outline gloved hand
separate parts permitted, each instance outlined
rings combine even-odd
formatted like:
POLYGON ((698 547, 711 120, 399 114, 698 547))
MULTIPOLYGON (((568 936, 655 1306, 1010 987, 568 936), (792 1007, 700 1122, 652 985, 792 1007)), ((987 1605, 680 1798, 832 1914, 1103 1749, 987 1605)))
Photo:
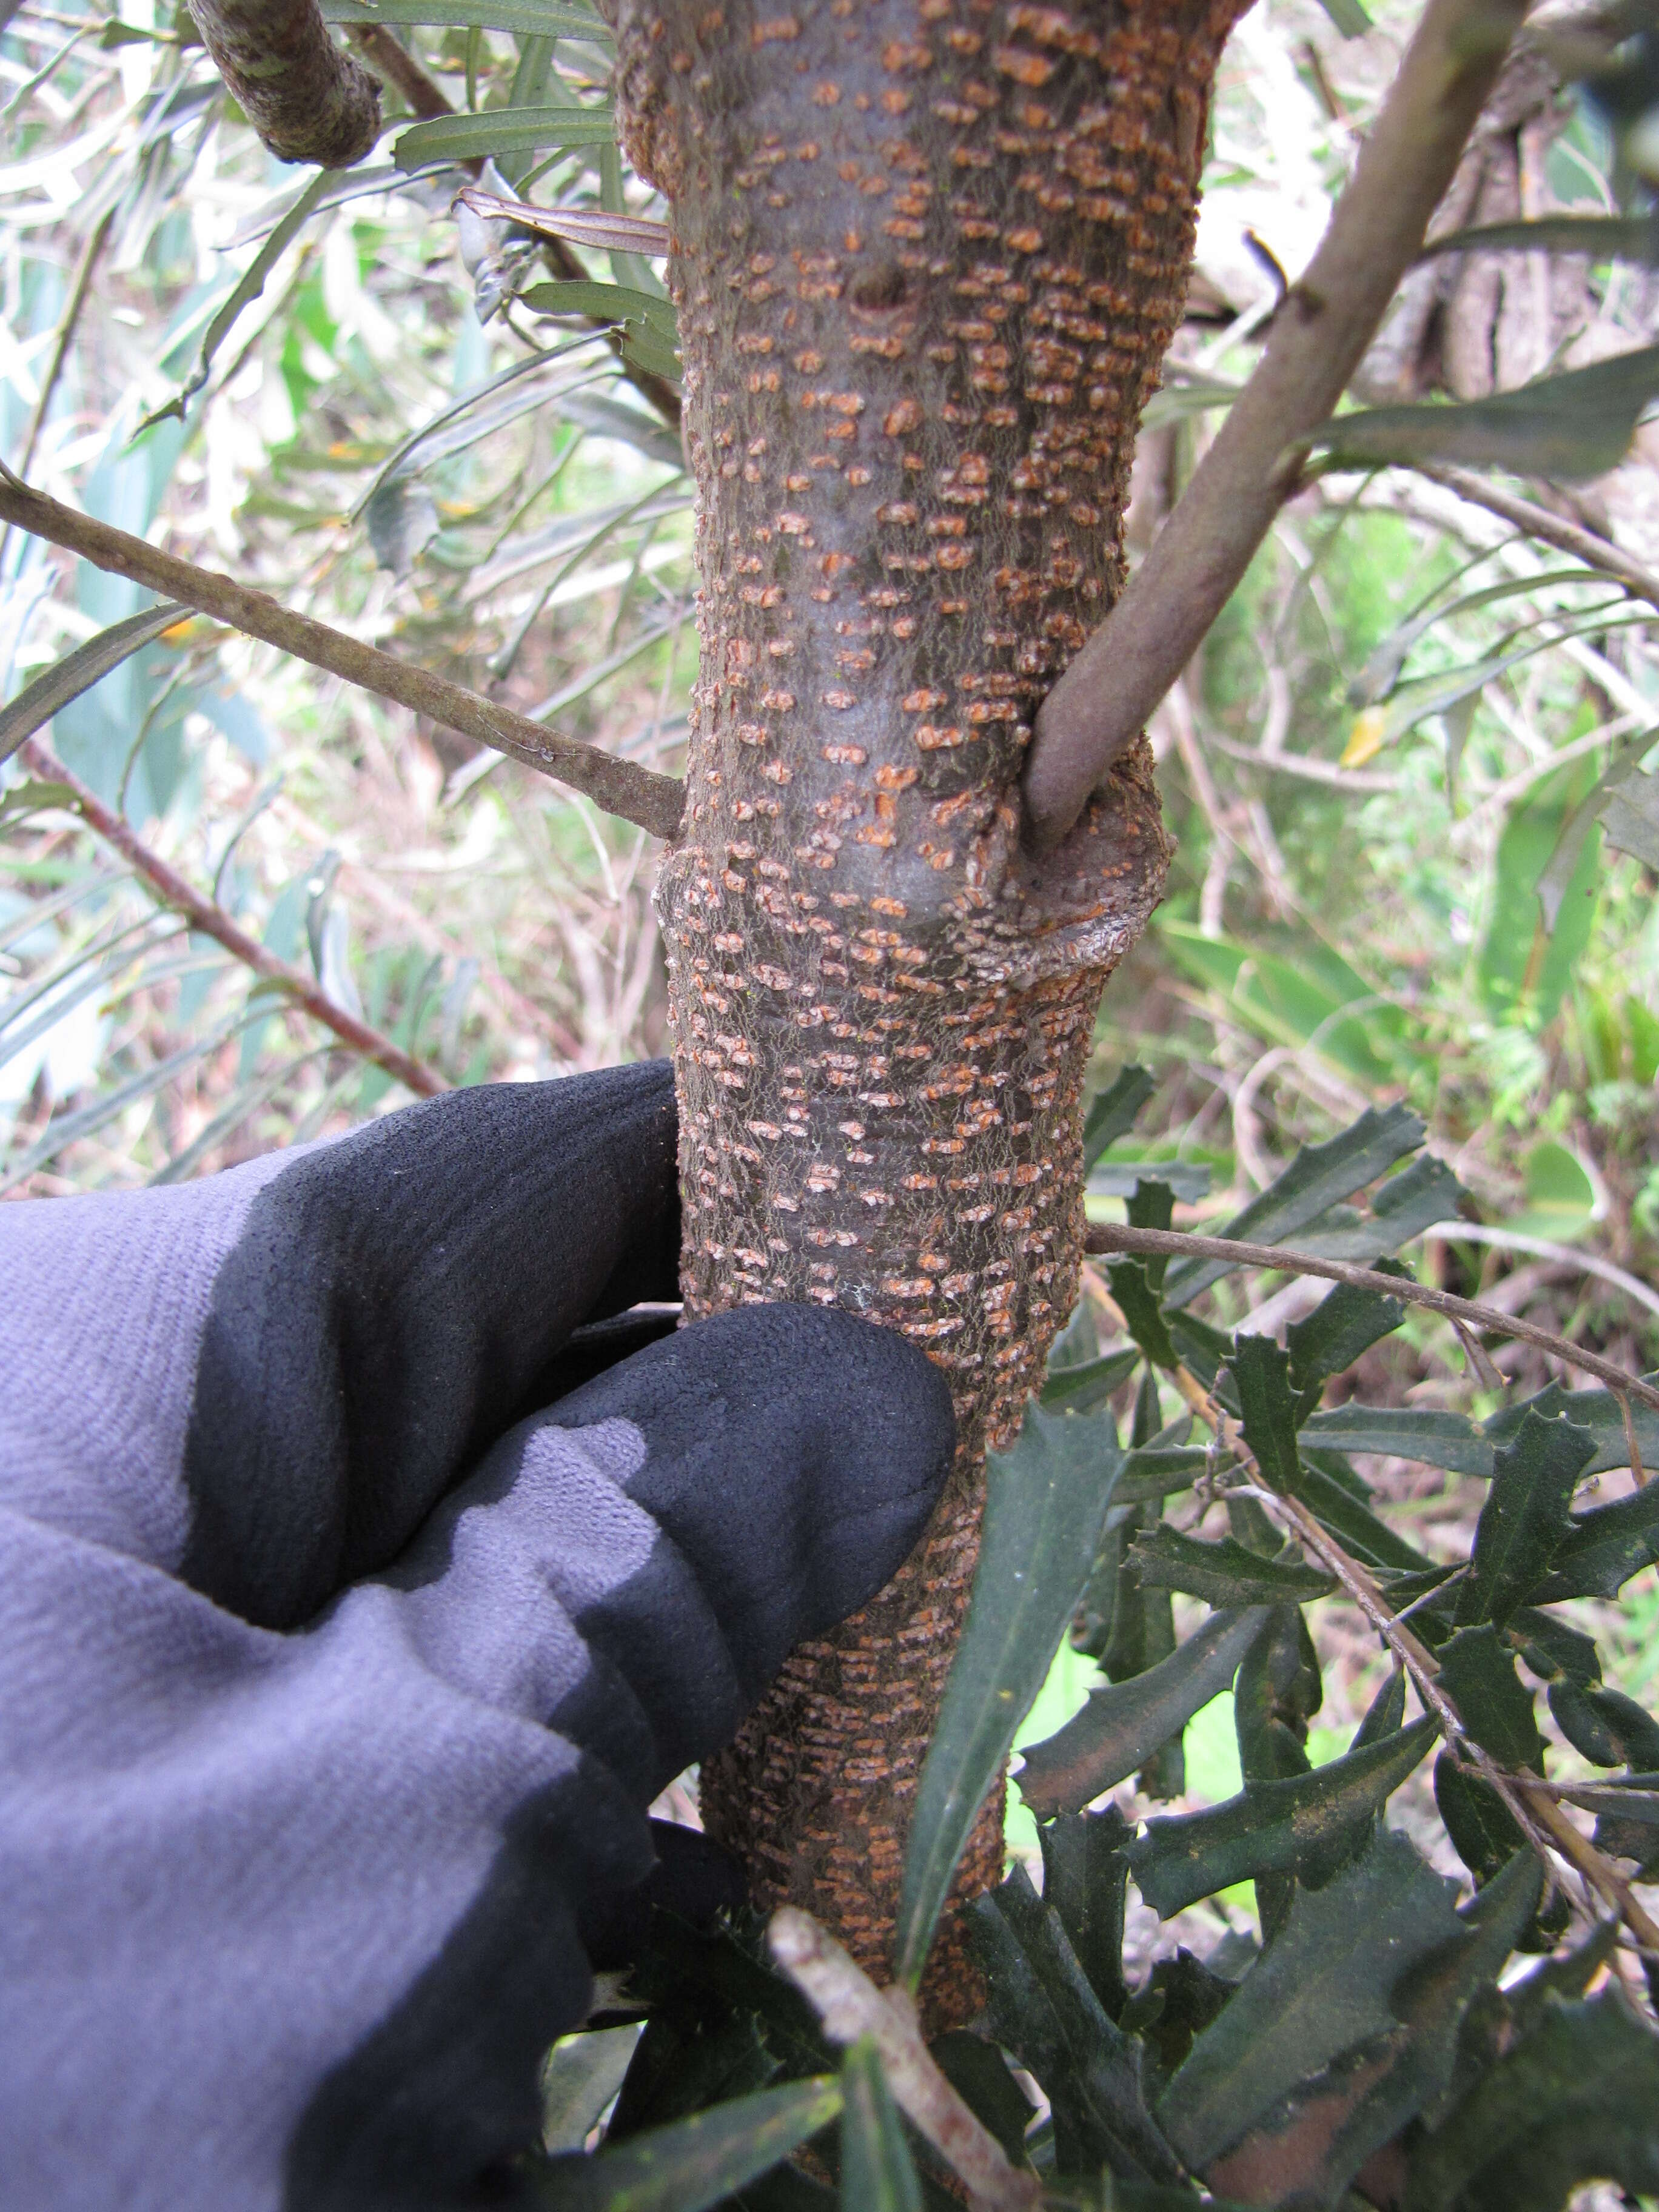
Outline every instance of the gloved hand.
POLYGON ((586 1937, 653 1869, 646 1805, 678 1771, 727 1741, 793 1644, 852 1612, 890 1576, 919 1536, 950 1461, 952 1416, 939 1371, 899 1337, 841 1312, 773 1304, 728 1313, 646 1344, 626 1309, 676 1295, 675 1114, 668 1068, 657 1064, 548 1084, 471 1089, 190 1186, 0 1206, 5 1370, 0 1413, 0 2197, 11 2212, 241 2212, 483 2203, 490 2166, 536 2140, 538 2060, 591 2002, 586 1937))

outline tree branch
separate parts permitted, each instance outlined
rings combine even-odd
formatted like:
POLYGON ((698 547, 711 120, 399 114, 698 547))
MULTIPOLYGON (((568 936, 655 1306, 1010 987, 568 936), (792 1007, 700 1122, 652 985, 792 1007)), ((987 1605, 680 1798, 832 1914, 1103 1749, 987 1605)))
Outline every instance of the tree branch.
POLYGON ((97 568, 118 574, 485 744, 590 797, 602 808, 665 840, 677 834, 684 804, 684 785, 670 777, 559 733, 434 673, 417 668, 307 617, 289 611, 267 595, 173 556, 53 500, 0 471, 0 518, 81 556, 97 568))
POLYGON ((281 160, 337 168, 349 167, 370 151, 380 132, 380 88, 374 77, 334 42, 313 0, 189 0, 190 9, 212 62, 264 144, 281 160))
POLYGON ((1147 1254, 1224 1261, 1231 1264, 1323 1278, 1423 1306, 1456 1322, 1534 1344, 1583 1372, 1595 1376, 1620 1397, 1634 1397, 1659 1410, 1659 1389, 1528 1321, 1400 1277, 1283 1247, 1113 1224, 1091 1224, 1085 1245, 1090 1253, 1147 1254))
POLYGON ((374 1062, 418 1097, 437 1096, 452 1087, 440 1073, 329 998, 304 971, 278 958, 242 929, 224 908, 198 893, 173 866, 143 842, 124 818, 107 807, 38 737, 24 743, 20 754, 36 775, 67 788, 73 806, 89 829, 118 852, 163 906, 184 917, 191 930, 211 938, 246 967, 273 986, 361 1056, 374 1062))
POLYGON ((1112 611, 1043 702, 1024 776, 1029 837, 1039 851, 1059 843, 1113 762, 1132 741, 1206 635, 1301 476, 1297 445, 1331 416, 1413 258, 1526 11, 1526 0, 1431 0, 1315 258, 1281 307, 1264 356, 1172 514, 1112 611))
POLYGON ((829 2036, 839 2045, 851 2045, 867 2034, 877 2046, 893 2100, 966 2185, 975 2212, 1034 2212, 1043 2198, 1037 2176, 1017 2168, 945 2077, 923 2040, 908 1992, 878 1989, 806 1911, 784 1906, 774 1913, 769 1924, 769 1946, 774 1957, 813 2004, 829 2036))
POLYGON ((1531 501, 1459 468, 1425 463, 1413 471, 1438 483, 1460 498, 1524 531, 1528 536, 1571 556, 1623 584, 1633 594, 1659 609, 1659 577, 1612 543, 1531 501))

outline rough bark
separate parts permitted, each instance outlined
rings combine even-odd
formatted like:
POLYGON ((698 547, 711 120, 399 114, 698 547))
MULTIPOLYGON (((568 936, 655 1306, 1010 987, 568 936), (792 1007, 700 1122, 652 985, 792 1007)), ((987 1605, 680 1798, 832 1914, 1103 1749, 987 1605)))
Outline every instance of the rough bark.
MULTIPOLYGON (((735 1747, 703 1772, 705 1821, 744 1856, 760 1898, 810 1908, 870 1971, 885 1973, 909 1807, 976 1557, 984 1447, 1010 1433, 1076 1291, 1082 1236, 1079 1097, 1101 988, 1160 896, 1168 853, 1144 741, 1131 749, 1066 842, 1039 868, 1021 853, 1018 777, 1036 702, 1115 597, 1134 426, 1182 307, 1211 76, 1236 0, 1042 7, 1000 0, 838 0, 788 15, 749 0, 620 0, 618 84, 630 155, 670 198, 685 374, 685 438, 698 484, 702 658, 684 828, 659 878, 680 1102, 686 1303, 694 1314, 769 1297, 847 1304, 921 1341, 952 1379, 963 1439, 957 1469, 929 1536, 892 1586, 836 1636, 799 1650, 735 1747)), ((931 1970, 934 2019, 972 2009, 973 1980, 951 1923, 931 1970)), ((1000 1802, 986 1808, 959 1881, 969 1890, 999 1878, 1000 1802)))
POLYGON ((374 76, 332 40, 314 0, 189 0, 189 9, 212 61, 259 138, 282 161, 347 167, 373 149, 380 127, 380 88, 374 76))

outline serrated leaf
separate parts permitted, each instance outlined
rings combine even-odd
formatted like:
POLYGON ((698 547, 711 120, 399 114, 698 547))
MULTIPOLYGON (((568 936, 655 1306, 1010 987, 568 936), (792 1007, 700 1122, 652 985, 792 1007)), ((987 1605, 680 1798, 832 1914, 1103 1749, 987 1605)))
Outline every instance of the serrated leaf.
POLYGON ((1107 1271, 1113 1297, 1138 1347, 1152 1363, 1167 1371, 1172 1371, 1182 1364, 1166 1324, 1158 1297, 1150 1284, 1146 1268, 1139 1260, 1124 1260, 1111 1263, 1107 1271))
POLYGON ((1130 1130, 1140 1109, 1153 1093, 1156 1084, 1149 1071, 1134 1064, 1122 1067, 1109 1085, 1091 1100, 1085 1120, 1082 1135, 1083 1167, 1085 1177, 1106 1150, 1130 1130))
POLYGON ((1125 1901, 1128 1869, 1124 1851, 1133 1831, 1114 1807, 1097 1813, 1064 1813, 1039 1826, 1038 1836, 1043 1867, 1043 1899, 1053 1907, 1094 1993, 1109 2016, 1117 2019, 1127 1995, 1122 1960, 1125 1901))
POLYGON ((1258 1609, 1242 1614, 1217 1613, 1157 1665, 1119 1685, 1092 1691, 1083 1710, 1053 1736, 1022 1750, 1023 1765, 1016 1779, 1023 1798, 1039 1820, 1077 1810, 1137 1770, 1231 1681, 1242 1658, 1265 1625, 1266 1614, 1258 1609))
POLYGON ((920 1977, 952 1873, 987 1792, 1001 1772, 1018 1725, 1029 1711, 1086 1584, 1121 1458, 1114 1427, 1105 1417, 1053 1416, 1031 1405, 1013 1447, 988 1455, 983 1535, 969 1608, 918 1787, 904 1869, 896 1937, 896 1974, 913 1987, 920 1977))
POLYGON ((439 162, 455 164, 504 154, 615 143, 617 125, 611 109, 559 106, 503 107, 477 114, 458 113, 415 124, 398 137, 392 149, 394 163, 404 173, 439 162))
POLYGON ((1594 1638, 1552 1614, 1532 1608, 1522 1608, 1509 1624, 1508 1639, 1518 1650, 1531 1672, 1548 1682, 1564 1679, 1579 1686, 1601 1682, 1601 1662, 1594 1638))
POLYGON ((1659 1723, 1633 1699, 1617 1689, 1594 1684, 1582 1686, 1565 1680, 1551 1683, 1546 1694, 1551 1712, 1565 1739, 1590 1763, 1606 1767, 1622 1765, 1632 1769, 1659 1769, 1659 1723))
POLYGON ((1570 1499, 1595 1445, 1590 1434, 1562 1420, 1551 1421, 1529 1410, 1512 1444, 1495 1453, 1492 1486, 1477 1522, 1469 1573, 1460 1591, 1457 1615, 1460 1625, 1490 1620, 1501 1628, 1538 1588, 1571 1529, 1570 1499))
POLYGON ((1559 2212, 1577 2185, 1594 2179, 1614 2182, 1632 2194, 1659 2192, 1659 2035, 1635 2015, 1615 1986, 1588 2002, 1548 2001, 1535 2027, 1486 2070, 1431 2135, 1415 2146, 1406 2197, 1407 2212, 1559 2212))
POLYGON ((1152 1530, 1138 1533, 1126 1554, 1142 1584, 1168 1588, 1199 1597, 1213 1607, 1255 1607, 1302 1603, 1329 1594, 1337 1585, 1330 1574, 1302 1560, 1267 1559, 1228 1536, 1217 1540, 1195 1539, 1162 1523, 1152 1530))
POLYGON ((1302 1777, 1252 1784, 1222 1805, 1197 1813, 1152 1820, 1130 1851, 1131 1873, 1147 1903, 1164 1918, 1232 1883, 1268 1873, 1297 1871, 1314 1863, 1376 1810, 1420 1762, 1435 1735, 1433 1721, 1424 1717, 1383 1742, 1352 1752, 1302 1777))
MULTIPOLYGON (((1395 1104, 1382 1109, 1369 1109, 1346 1130, 1322 1144, 1302 1147, 1282 1173, 1218 1232, 1231 1239, 1282 1244, 1358 1189, 1374 1182, 1403 1156, 1421 1146, 1425 1133, 1423 1122, 1407 1108, 1395 1104)), ((1204 1288, 1231 1270, 1226 1262, 1194 1260, 1172 1263, 1166 1279, 1165 1301, 1172 1306, 1186 1306, 1204 1288)))
POLYGON ((566 2155, 524 2172, 538 2202, 555 2212, 703 2212, 775 2165, 838 2116, 842 2107, 842 2086, 831 2075, 769 2087, 641 2135, 589 2157, 566 2155))
POLYGON ((840 2139, 840 2202, 843 2212, 921 2212, 921 2188, 873 2039, 866 2036, 848 2048, 842 2067, 842 2111, 840 2139))
POLYGON ((1317 1656, 1301 1612, 1295 1605, 1275 1606, 1266 1626, 1242 1662, 1234 1696, 1235 1729, 1242 1773, 1247 1783, 1290 1778, 1311 1771, 1305 1747, 1310 1721, 1322 1700, 1322 1686, 1317 1656))
POLYGON ((1459 1916, 1460 1933, 1406 1969, 1387 1994, 1392 2021, 1310 2079, 1306 2077, 1254 2121, 1248 2135, 1208 2169, 1212 2185, 1254 2202, 1291 2200, 1310 2206, 1335 2206, 1369 2156, 1395 2139, 1411 2120, 1425 2112, 1453 2084, 1462 2025, 1474 2001, 1492 1989, 1522 1931, 1532 1918, 1542 1886, 1537 1859, 1524 1850, 1459 1916))
MULTIPOLYGON (((1158 2117, 1188 2167, 1203 2172, 1298 2084, 1310 2081, 1339 2056, 1374 2038, 1391 2037, 1400 2026, 1389 1999, 1407 1969, 1463 1938, 1444 1881, 1433 1875, 1406 1837, 1384 1829, 1359 1859, 1316 1893, 1297 1888, 1281 1932, 1249 1972, 1217 2021, 1200 2036, 1158 2106, 1158 2117)), ((1243 2177, 1237 2174, 1216 2185, 1237 2189, 1243 2177)))
POLYGON ((1243 1410, 1242 1421, 1245 1438, 1269 1487, 1293 1492, 1298 1475, 1296 1407, 1289 1382, 1289 1354, 1268 1338, 1243 1335, 1237 1339, 1230 1363, 1243 1410))
POLYGON ((1652 1483, 1610 1504, 1573 1516, 1570 1533, 1556 1553, 1552 1571, 1533 1595, 1540 1605, 1581 1596, 1614 1597, 1626 1581, 1659 1559, 1659 1482, 1652 1483))
MULTIPOLYGON (((1328 1377, 1350 1368, 1372 1344, 1398 1328, 1404 1318, 1405 1308, 1401 1300, 1371 1291, 1338 1283, 1306 1318, 1288 1327, 1285 1340, 1290 1357, 1290 1386, 1299 1400, 1317 1391, 1328 1377)), ((1407 1273, 1395 1262, 1383 1257, 1373 1262, 1376 1268, 1407 1273)))
POLYGON ((1476 401, 1382 407, 1334 418, 1310 442, 1334 465, 1380 465, 1433 463, 1507 469, 1520 474, 1575 482, 1607 472, 1624 459, 1644 410, 1659 392, 1659 346, 1650 346, 1476 401))
POLYGON ((1514 1660, 1494 1625, 1461 1628, 1437 1652, 1442 1685, 1456 1705, 1468 1735, 1503 1765, 1543 1771, 1544 1741, 1535 1724, 1533 1693, 1520 1682, 1514 1660))
POLYGON ((107 627, 41 673, 0 711, 0 763, 3 763, 58 713, 164 631, 191 620, 191 611, 178 603, 163 602, 107 627))
POLYGON ((989 1988, 989 2023, 998 2039, 1042 2083, 1054 2106, 1059 2168, 1064 2172, 1097 2172, 1103 2164, 1124 2179, 1173 2179, 1179 2166, 1147 2109, 1140 2077, 1139 2047, 1110 2021, 1077 1959, 1056 1911, 1038 1897, 1021 1866, 995 1891, 975 1899, 969 1908, 970 1939, 989 1988))
POLYGON ((1489 1478, 1493 1466, 1493 1445, 1476 1425, 1462 1414, 1437 1409, 1372 1407, 1352 1402, 1339 1407, 1311 1413, 1301 1426, 1303 1445, 1403 1458, 1470 1475, 1489 1478))

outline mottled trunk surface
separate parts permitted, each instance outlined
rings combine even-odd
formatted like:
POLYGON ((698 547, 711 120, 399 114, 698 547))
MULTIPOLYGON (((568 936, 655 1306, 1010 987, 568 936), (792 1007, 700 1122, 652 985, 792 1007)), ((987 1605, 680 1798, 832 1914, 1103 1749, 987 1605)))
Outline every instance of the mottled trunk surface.
MULTIPOLYGON (((878 1973, 886 1972, 910 1802, 965 1607, 976 1550, 985 1446, 1011 1431, 1076 1292, 1082 1233, 1079 1097, 1101 989, 1159 897, 1169 854, 1144 742, 1122 761, 1064 848, 1038 866, 1020 852, 1018 777, 1036 702, 1115 597, 1133 428, 1182 306, 1210 82, 1235 0, 1054 8, 987 0, 838 0, 774 14, 768 0, 622 0, 619 85, 631 154, 672 202, 690 456, 697 477, 702 655, 684 830, 659 878, 679 1090, 688 1310, 778 1297, 848 1305, 921 1342, 951 1378, 962 1428, 958 1467, 929 1537, 891 1587, 836 1636, 799 1650, 734 1748, 703 1771, 707 1825, 745 1859, 760 1899, 805 1905, 878 1973)), ((948 1925, 929 1980, 936 2020, 972 2007, 972 1975, 948 1925)), ((1000 1878, 1000 1802, 987 1807, 960 1878, 969 1893, 1000 1878)))

